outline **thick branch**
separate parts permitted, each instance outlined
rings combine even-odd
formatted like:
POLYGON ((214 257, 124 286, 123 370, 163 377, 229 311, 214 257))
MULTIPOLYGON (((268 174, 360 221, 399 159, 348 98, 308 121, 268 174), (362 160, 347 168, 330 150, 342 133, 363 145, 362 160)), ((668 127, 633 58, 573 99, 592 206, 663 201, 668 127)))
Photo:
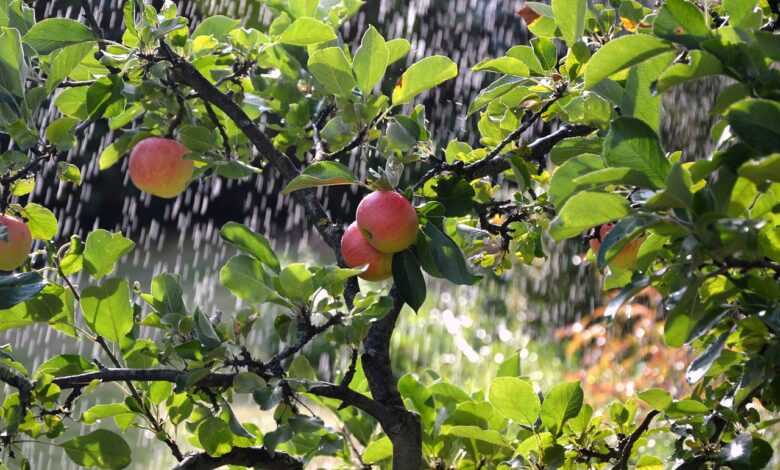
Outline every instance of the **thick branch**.
MULTIPOLYGON (((395 293, 396 308, 372 327, 364 344, 366 352, 363 363, 374 400, 395 409, 398 418, 391 426, 383 428, 393 442, 394 454, 394 469, 415 469, 420 467, 422 454, 419 416, 406 410, 397 390, 397 382, 392 371, 389 352, 389 343, 401 306, 400 297, 395 293)), ((173 51, 166 43, 161 41, 160 52, 172 65, 177 81, 192 88, 197 95, 218 108, 228 116, 252 143, 258 152, 288 181, 299 175, 298 168, 290 158, 276 149, 265 134, 228 95, 224 94, 199 73, 192 65, 173 51)), ((340 254, 340 239, 344 229, 331 221, 312 189, 293 192, 294 200, 303 206, 308 219, 312 221, 324 240, 334 252, 343 266, 343 260, 340 254)), ((351 307, 352 300, 358 291, 357 280, 351 279, 344 293, 346 304, 351 307)))
POLYGON ((219 457, 213 457, 205 453, 194 454, 186 456, 173 470, 212 470, 229 465, 233 465, 251 468, 269 470, 303 470, 303 464, 298 460, 287 454, 279 452, 270 452, 264 448, 243 448, 235 447, 228 453, 219 457))
MULTIPOLYGON (((144 382, 163 381, 175 383, 186 379, 189 372, 172 369, 139 369, 117 368, 106 368, 98 371, 54 378, 53 383, 57 384, 61 389, 68 389, 85 386, 96 380, 103 382, 125 382, 129 381, 144 382)), ((234 374, 228 374, 212 373, 195 384, 200 387, 222 387, 232 385, 234 374)))
POLYGON ((406 409, 397 387, 397 380, 393 373, 390 356, 390 342, 403 302, 397 288, 393 287, 390 294, 394 301, 393 309, 380 320, 373 324, 363 344, 364 348, 362 363, 371 393, 375 400, 391 410, 394 418, 392 422, 382 422, 382 426, 393 444, 393 468, 415 470, 422 467, 422 435, 420 419, 418 415, 406 409))
POLYGON ((307 392, 318 396, 340 400, 347 405, 352 406, 368 414, 376 419, 381 423, 391 423, 394 419, 394 413, 389 409, 375 400, 372 399, 345 386, 323 382, 309 387, 307 392))
POLYGON ((33 383, 17 372, 0 364, 0 381, 1 381, 18 390, 19 394, 21 409, 21 416, 23 417, 26 413, 26 411, 30 404, 33 383))

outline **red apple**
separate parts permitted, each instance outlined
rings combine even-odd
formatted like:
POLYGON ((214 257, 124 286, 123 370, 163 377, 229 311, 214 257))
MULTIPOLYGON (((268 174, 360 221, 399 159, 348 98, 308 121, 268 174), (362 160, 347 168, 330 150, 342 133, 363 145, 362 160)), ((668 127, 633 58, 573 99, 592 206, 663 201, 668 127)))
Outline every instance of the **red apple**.
POLYGON ((27 225, 21 220, 16 217, 0 214, 0 225, 4 226, 6 234, 4 238, 0 238, 0 270, 5 271, 11 271, 21 266, 26 260, 32 248, 32 239, 30 231, 27 225))
POLYGON ((184 191, 192 176, 194 167, 193 161, 182 158, 190 151, 185 146, 174 140, 165 138, 151 137, 143 140, 136 144, 130 155, 129 170, 130 177, 134 185, 144 192, 163 198, 174 198, 184 191))
POLYGON ((410 202, 400 194, 394 191, 376 191, 365 197, 358 206, 356 217, 357 226, 372 246, 381 252, 390 254, 402 251, 412 245, 416 240, 418 228, 418 219, 416 211, 410 202))
MULTIPOLYGON (((633 269, 636 264, 639 250, 645 238, 641 236, 628 242, 612 259, 609 263, 610 266, 624 270, 633 269)), ((589 240, 590 246, 593 253, 597 255, 601 245, 601 242, 612 229, 615 225, 610 223, 602 225, 599 230, 599 234, 598 238, 593 238, 589 240)))
POLYGON ((390 277, 392 273, 392 255, 381 253, 371 246, 358 228, 357 224, 353 222, 344 233, 341 240, 341 252, 345 262, 350 267, 355 267, 368 265, 368 269, 359 276, 362 278, 371 281, 379 281, 390 277))

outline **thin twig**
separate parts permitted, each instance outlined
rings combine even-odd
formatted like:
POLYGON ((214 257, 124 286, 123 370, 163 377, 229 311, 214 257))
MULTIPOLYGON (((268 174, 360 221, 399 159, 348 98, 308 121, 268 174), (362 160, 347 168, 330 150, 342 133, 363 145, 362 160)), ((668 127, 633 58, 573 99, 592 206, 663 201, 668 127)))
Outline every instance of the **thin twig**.
POLYGON ((630 457, 634 445, 639 439, 648 429, 653 419, 659 414, 659 410, 651 410, 645 417, 638 427, 628 436, 620 447, 620 453, 618 461, 612 470, 627 470, 630 457))

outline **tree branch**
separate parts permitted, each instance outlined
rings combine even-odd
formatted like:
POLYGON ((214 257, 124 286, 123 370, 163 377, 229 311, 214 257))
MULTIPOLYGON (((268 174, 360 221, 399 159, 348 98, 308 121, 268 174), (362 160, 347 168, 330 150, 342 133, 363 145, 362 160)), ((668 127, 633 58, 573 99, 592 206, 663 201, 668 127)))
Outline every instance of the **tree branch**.
POLYGON ((33 386, 32 382, 17 372, 12 369, 2 365, 0 365, 0 380, 8 385, 17 389, 19 393, 21 411, 20 415, 23 419, 30 405, 33 386))
POLYGON ((224 466, 231 465, 268 470, 303 470, 303 463, 289 455, 281 452, 271 452, 264 448, 245 448, 235 447, 229 452, 219 457, 213 457, 205 453, 192 454, 185 457, 173 470, 213 470, 224 466))
POLYGON ((648 413, 640 424, 626 439, 620 447, 620 453, 619 460, 613 468, 615 470, 627 470, 630 457, 634 445, 638 440, 648 429, 653 419, 659 414, 659 410, 653 410, 648 413))
POLYGON ((298 352, 315 337, 329 329, 330 327, 341 323, 345 315, 338 313, 333 316, 325 323, 319 326, 314 326, 309 323, 306 325, 297 342, 285 348, 271 359, 266 367, 273 373, 281 373, 281 362, 298 352))
MULTIPOLYGON (((271 164, 273 168, 281 174, 285 181, 290 181, 299 174, 299 170, 292 160, 274 147, 273 143, 265 134, 249 117, 236 102, 218 89, 187 61, 174 52, 165 42, 160 41, 160 50, 163 57, 172 64, 173 70, 177 80, 193 89, 198 96, 218 108, 229 117, 252 143, 261 156, 271 164)), ((316 196, 316 192, 311 190, 301 190, 292 193, 293 200, 302 205, 309 219, 313 221, 315 227, 329 246, 338 253, 340 244, 340 237, 343 232, 342 228, 332 223, 316 196)))
MULTIPOLYGON (((56 384, 62 389, 69 389, 86 386, 95 380, 105 383, 112 382, 127 382, 131 381, 144 382, 162 381, 175 383, 185 380, 189 376, 188 372, 175 369, 140 369, 118 368, 105 368, 98 371, 54 378, 52 382, 56 384)), ((200 387, 222 387, 231 386, 235 374, 211 373, 195 384, 200 387)))
MULTIPOLYGON (((420 467, 422 455, 422 437, 419 418, 416 414, 407 411, 397 389, 397 382, 392 371, 389 352, 390 338, 402 305, 397 290, 393 296, 396 301, 396 308, 372 326, 364 343, 363 363, 374 400, 395 410, 396 418, 392 423, 383 423, 383 428, 393 443, 394 469, 415 469, 420 467)), ((287 182, 300 174, 299 170, 290 158, 275 148, 272 142, 265 134, 228 95, 221 92, 188 62, 173 51, 165 42, 161 40, 159 48, 163 58, 171 63, 177 81, 192 88, 197 95, 218 108, 229 117, 252 143, 256 149, 287 182)), ((316 192, 312 190, 300 190, 292 193, 294 200, 303 206, 308 219, 312 221, 320 234, 336 255, 340 265, 345 266, 340 251, 340 239, 344 229, 331 221, 316 196, 316 192)), ((344 295, 347 305, 351 307, 353 298, 359 291, 357 281, 353 278, 348 282, 344 295)))
MULTIPOLYGON (((465 166, 462 161, 449 164, 442 161, 426 172, 414 186, 414 190, 421 188, 426 182, 444 172, 448 172, 460 176, 469 181, 486 176, 497 175, 510 168, 510 162, 499 155, 493 158, 485 158, 465 166)), ((590 134, 594 129, 587 126, 575 125, 565 125, 550 134, 537 139, 527 147, 526 159, 535 162, 542 162, 554 145, 566 138, 590 134)))

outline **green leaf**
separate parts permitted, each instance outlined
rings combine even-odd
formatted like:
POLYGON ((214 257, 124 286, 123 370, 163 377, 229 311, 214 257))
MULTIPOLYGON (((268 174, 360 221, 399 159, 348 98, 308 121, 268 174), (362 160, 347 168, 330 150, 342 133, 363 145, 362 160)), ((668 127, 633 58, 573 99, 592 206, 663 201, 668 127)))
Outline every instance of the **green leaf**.
POLYGON ((780 182, 780 153, 774 153, 774 154, 758 159, 749 160, 741 165, 738 172, 741 177, 747 178, 757 184, 767 181, 780 182))
POLYGON ((211 350, 216 348, 221 345, 222 341, 213 326, 210 320, 202 313, 200 309, 196 309, 194 315, 194 330, 195 336, 205 350, 211 350))
POLYGON ((749 470, 765 468, 772 458, 773 452, 772 446, 761 438, 746 433, 737 436, 726 446, 721 449, 720 456, 723 462, 727 464, 730 469, 737 470, 749 470))
POLYGON ((476 72, 487 71, 521 77, 528 77, 530 73, 529 67, 524 62, 513 57, 507 57, 509 56, 492 59, 488 59, 484 60, 472 67, 471 71, 476 72))
POLYGON ((440 435, 445 436, 450 436, 483 442, 499 446, 506 447, 507 444, 502 435, 498 431, 491 429, 483 429, 477 426, 451 425, 443 425, 440 431, 440 435))
POLYGON ((130 289, 127 279, 110 279, 98 286, 91 286, 83 290, 80 303, 85 321, 91 330, 109 340, 117 343, 133 329, 133 308, 130 297, 130 289))
POLYGON ((650 284, 650 278, 643 276, 634 276, 628 284, 621 289, 619 293, 610 299, 604 312, 604 317, 610 319, 614 317, 622 306, 629 300, 650 284))
POLYGON ((494 100, 508 93, 512 90, 517 88, 521 84, 526 82, 526 79, 521 77, 503 76, 489 85, 488 87, 480 91, 479 95, 476 97, 469 107, 467 115, 469 116, 483 109, 487 106, 494 100))
POLYGON ((308 61, 309 70, 328 93, 342 97, 350 97, 353 89, 357 84, 352 72, 352 67, 344 51, 339 47, 330 47, 318 50, 311 54, 308 61))
POLYGON ((711 33, 705 13, 692 3, 686 0, 666 0, 658 12, 653 25, 653 31, 656 36, 684 45, 690 48, 698 48, 701 42, 709 38, 711 33))
MULTIPOLYGON (((94 424, 99 421, 106 418, 126 414, 134 414, 124 403, 113 403, 111 404, 99 404, 93 406, 81 414, 81 421, 86 424, 94 424)), ((156 382, 160 384, 165 382, 156 382)))
POLYGON ((219 401, 221 407, 228 417, 228 426, 231 432, 236 436, 254 440, 255 436, 246 429, 240 422, 233 411, 232 406, 223 398, 221 396, 219 401))
POLYGON ((691 362, 685 374, 686 380, 691 384, 697 383, 705 376, 707 372, 720 355, 731 332, 729 330, 724 332, 714 341, 707 347, 703 353, 691 362))
POLYGON ((74 69, 82 63, 95 46, 95 42, 84 42, 65 47, 61 49, 53 56, 46 81, 45 88, 48 93, 53 92, 61 82, 69 76, 74 69))
POLYGON ((86 101, 88 87, 84 86, 85 87, 73 87, 62 90, 54 101, 55 105, 63 115, 73 117, 82 120, 88 119, 88 115, 86 101))
POLYGON ((560 209, 563 205, 577 190, 577 184, 574 180, 581 175, 586 175, 604 168, 604 163, 600 156, 588 153, 583 153, 564 162, 560 167, 555 170, 551 179, 548 194, 550 200, 556 208, 560 209))
POLYGON ((730 107, 726 116, 733 132, 744 142, 761 153, 770 153, 780 151, 780 126, 776 125, 780 122, 780 103, 770 100, 749 98, 740 101, 730 107))
POLYGON ((131 148, 136 141, 146 136, 146 133, 140 134, 125 134, 117 140, 104 148, 99 157, 98 166, 100 171, 108 169, 118 162, 131 148))
POLYGON ((722 4, 729 16, 729 25, 740 26, 740 23, 751 16, 756 6, 757 0, 723 0, 722 4))
POLYGON ((71 163, 63 162, 58 162, 57 165, 57 175, 60 180, 68 183, 72 183, 78 186, 81 184, 81 169, 75 165, 71 163))
POLYGON ((337 37, 332 27, 316 19, 308 17, 297 18, 281 35, 280 43, 301 46, 305 46, 335 40, 337 37))
POLYGON ((173 384, 169 382, 160 381, 152 383, 149 387, 149 399, 154 405, 158 405, 162 403, 170 398, 173 392, 173 384))
POLYGON ((193 39, 199 36, 212 36, 218 40, 222 40, 226 38, 230 32, 240 26, 240 20, 221 15, 214 15, 203 20, 193 32, 191 38, 193 39))
POLYGON ((676 291, 669 294, 665 302, 665 307, 667 311, 667 318, 664 327, 664 339, 667 345, 674 347, 680 347, 688 341, 698 321, 699 313, 697 308, 698 298, 698 282, 690 281, 676 291))
POLYGON ((660 388, 653 388, 639 393, 638 397, 656 410, 663 411, 672 403, 673 399, 670 393, 660 388))
POLYGON ((263 235, 252 231, 244 225, 236 222, 227 222, 220 230, 220 234, 223 239, 241 250, 257 259, 277 273, 280 271, 280 263, 269 242, 263 235))
POLYGON ((233 380, 233 386, 236 393, 254 393, 255 390, 261 389, 266 387, 266 381, 258 375, 252 372, 241 372, 236 374, 233 380))
POLYGON ((413 252, 408 249, 393 255, 392 267, 393 277, 396 286, 399 290, 401 297, 413 310, 418 311, 423 304, 427 294, 425 281, 421 269, 420 264, 413 252))
POLYGON ((700 401, 692 399, 683 399, 672 403, 666 410, 667 415, 674 417, 682 417, 692 415, 701 415, 709 413, 710 411, 709 407, 700 401))
POLYGON ((656 88, 660 94, 679 84, 692 80, 708 76, 717 75, 723 72, 722 64, 718 58, 708 52, 701 50, 691 50, 688 55, 688 59, 687 63, 676 63, 667 68, 658 78, 656 88))
POLYGON ((376 84, 380 82, 384 75, 389 62, 389 55, 387 46, 385 40, 379 32, 373 26, 369 26, 368 30, 364 33, 360 46, 355 54, 353 64, 353 70, 356 77, 358 85, 364 95, 368 95, 376 84))
POLYGON ((603 142, 601 138, 587 137, 572 137, 561 140, 550 150, 550 160, 557 165, 562 165, 565 161, 583 154, 588 154, 601 155, 603 147, 603 142))
POLYGON ((557 435, 562 432, 564 423, 569 419, 578 415, 583 403, 583 392, 580 383, 576 382, 560 383, 553 387, 545 397, 541 407, 541 420, 544 425, 553 435, 557 435))
MULTIPOLYGON (((19 32, 15 29, 2 28, 0 31, 0 97, 11 100, 13 104, 16 100, 11 97, 23 98, 25 93, 24 81, 26 77, 26 69, 24 53, 22 46, 22 41, 19 32)), ((4 120, 0 116, 0 124, 4 120)), ((12 107, 16 108, 15 103, 12 107)))
POLYGON ((201 422, 197 430, 198 440, 206 452, 213 457, 218 457, 227 453, 232 449, 233 435, 231 432, 228 424, 220 419, 213 417, 209 417, 201 422))
POLYGON ((289 5, 290 11, 293 17, 310 17, 315 15, 319 4, 319 0, 290 0, 289 5))
POLYGON ((318 162, 309 166, 298 176, 293 179, 283 190, 281 194, 288 194, 294 191, 313 187, 339 185, 346 185, 355 183, 358 181, 347 167, 340 163, 327 161, 328 162, 318 162))
POLYGON ((46 286, 47 281, 40 276, 37 272, 22 273, 0 276, 0 310, 5 310, 35 297, 46 286))
POLYGON ((36 370, 33 376, 36 380, 46 375, 57 377, 81 374, 98 368, 81 355, 73 354, 62 354, 53 357, 41 364, 36 370))
POLYGON ((630 213, 629 202, 622 196, 617 194, 582 191, 569 198, 550 225, 549 232, 554 239, 561 240, 579 235, 586 230, 624 217, 630 213))
POLYGON ((507 51, 506 55, 519 60, 525 63, 531 73, 539 74, 543 74, 544 70, 541 63, 533 50, 530 46, 522 45, 514 46, 507 51))
POLYGON ((632 168, 641 172, 648 178, 655 188, 663 187, 672 165, 665 156, 657 134, 643 121, 633 118, 617 118, 612 124, 604 143, 604 159, 609 166, 624 167, 632 168))
POLYGON ((26 220, 33 239, 47 241, 53 239, 56 235, 58 231, 58 223, 56 218, 50 210, 42 206, 35 203, 28 203, 23 210, 23 215, 26 220))
POLYGON ((283 269, 279 275, 280 293, 288 298, 305 302, 314 292, 317 286, 315 286, 312 273, 304 263, 295 263, 287 266, 283 269))
POLYGON ((238 298, 254 304, 258 304, 266 301, 272 292, 265 282, 262 264, 254 258, 244 255, 238 255, 231 258, 223 267, 220 271, 220 281, 222 285, 228 289, 238 298))
POLYGON ((634 117, 645 122, 655 131, 659 132, 661 120, 661 95, 653 90, 653 84, 675 58, 676 52, 669 51, 658 55, 633 66, 629 71, 624 92, 619 102, 620 109, 623 117, 634 117))
POLYGON ((210 129, 204 126, 192 125, 185 125, 180 127, 178 131, 180 140, 183 145, 193 152, 198 153, 205 153, 218 147, 219 138, 216 129, 210 129))
POLYGON ((393 449, 391 441, 386 435, 376 440, 370 442, 363 452, 362 459, 365 464, 375 464, 384 460, 391 458, 393 454, 393 449))
POLYGON ((457 244, 445 233, 434 224, 429 221, 423 228, 423 233, 430 239, 429 248, 438 272, 445 278, 454 284, 465 285, 471 285, 478 281, 481 277, 473 275, 468 269, 464 256, 457 244))
POLYGON ((398 61, 405 57, 409 52, 411 48, 411 43, 406 39, 402 38, 398 38, 385 42, 388 50, 388 60, 387 62, 388 66, 398 61))
POLYGON ((120 233, 112 233, 102 229, 97 229, 88 234, 83 255, 84 257, 84 265, 86 269, 95 279, 99 279, 113 272, 118 261, 135 247, 135 243, 131 240, 126 238, 120 233))
POLYGON ((163 273, 153 278, 151 286, 151 293, 152 305, 157 312, 162 316, 169 314, 186 314, 187 310, 183 300, 183 293, 178 277, 167 273, 163 273))
POLYGON ((24 43, 36 50, 41 55, 46 55, 57 50, 74 44, 78 44, 86 42, 92 42, 98 39, 88 27, 77 21, 64 18, 50 18, 37 23, 25 34, 23 39, 24 43))
POLYGON ((403 73, 395 87, 392 94, 392 101, 394 105, 404 104, 410 101, 416 96, 428 90, 433 88, 446 81, 456 77, 458 74, 458 67, 453 61, 446 57, 437 55, 425 58, 414 64, 403 73))
POLYGON ((49 322, 52 327, 72 336, 76 336, 72 327, 73 321, 73 298, 71 293, 60 286, 55 284, 47 284, 39 294, 33 298, 18 304, 9 309, 0 311, 0 331, 14 328, 18 328, 34 324, 36 322, 49 322))
POLYGON ((654 215, 642 214, 637 214, 624 218, 618 222, 601 241, 601 245, 597 254, 597 263, 599 267, 603 269, 619 252, 622 247, 631 240, 640 232, 652 226, 658 222, 658 218, 654 215))
POLYGON ((131 449, 123 438, 114 432, 103 429, 68 440, 61 444, 69 458, 80 466, 89 468, 120 469, 128 467, 131 462, 131 449))
POLYGON ((587 0, 553 0, 551 5, 553 12, 555 21, 559 28, 567 45, 571 47, 583 36, 585 27, 585 20, 587 4, 587 0))
POLYGON ((664 462, 657 457, 649 455, 642 455, 637 462, 636 467, 637 470, 664 470, 664 462))
MULTIPOLYGON (((79 121, 77 119, 68 117, 62 117, 51 122, 46 129, 46 139, 56 147, 60 151, 65 152, 72 148, 76 143, 75 128, 79 121)), ((80 182, 80 173, 79 175, 79 184, 80 182)))
POLYGON ((538 37, 531 40, 531 45, 544 70, 550 70, 557 66, 558 60, 557 48, 553 40, 543 37, 538 37))
POLYGON ((621 167, 611 167, 596 170, 581 176, 576 177, 572 182, 575 186, 580 188, 585 187, 593 188, 608 185, 615 185, 636 186, 645 187, 649 186, 649 182, 642 172, 629 168, 621 167))
POLYGON ((587 64, 585 71, 585 82, 586 88, 591 88, 610 76, 627 68, 663 53, 675 49, 671 43, 647 34, 635 34, 617 38, 608 42, 593 55, 587 64))
POLYGON ((515 377, 497 377, 492 382, 489 393, 489 401, 496 409, 500 413, 504 416, 524 426, 533 426, 539 416, 541 409, 540 399, 534 390, 532 384, 525 380, 515 377))

